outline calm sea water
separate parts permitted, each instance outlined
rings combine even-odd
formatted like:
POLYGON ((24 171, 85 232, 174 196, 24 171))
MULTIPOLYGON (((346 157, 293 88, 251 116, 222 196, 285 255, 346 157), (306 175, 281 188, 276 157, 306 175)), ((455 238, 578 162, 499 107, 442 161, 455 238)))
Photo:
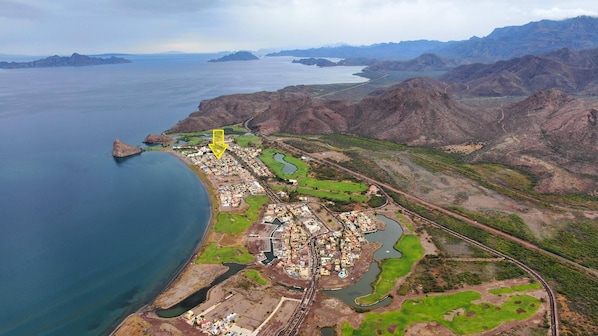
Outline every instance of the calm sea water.
POLYGON ((132 64, 85 67, 0 70, 0 335, 106 335, 127 315, 150 301, 172 278, 183 265, 201 238, 209 217, 209 205, 205 190, 196 177, 176 158, 164 153, 146 153, 118 162, 111 157, 112 141, 116 138, 138 145, 148 133, 159 133, 194 111, 200 100, 226 94, 278 89, 288 85, 364 81, 352 74, 360 70, 354 67, 318 68, 291 63, 291 58, 270 58, 252 62, 206 63, 207 55, 153 55, 149 56, 131 56, 132 64))

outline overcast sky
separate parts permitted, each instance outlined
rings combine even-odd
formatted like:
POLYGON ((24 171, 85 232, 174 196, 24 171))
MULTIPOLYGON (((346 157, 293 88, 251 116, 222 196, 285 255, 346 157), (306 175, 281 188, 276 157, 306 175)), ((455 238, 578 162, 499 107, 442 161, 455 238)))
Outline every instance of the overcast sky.
POLYGON ((65 55, 75 52, 87 54, 115 52, 132 53, 146 53, 171 51, 202 52, 253 50, 264 48, 277 48, 281 49, 314 47, 339 43, 355 45, 422 39, 447 41, 487 35, 496 27, 522 24, 543 19, 560 19, 583 15, 598 16, 598 0, 564 1, 542 0, 320 0, 73 0, 0 0, 0 54, 65 55))

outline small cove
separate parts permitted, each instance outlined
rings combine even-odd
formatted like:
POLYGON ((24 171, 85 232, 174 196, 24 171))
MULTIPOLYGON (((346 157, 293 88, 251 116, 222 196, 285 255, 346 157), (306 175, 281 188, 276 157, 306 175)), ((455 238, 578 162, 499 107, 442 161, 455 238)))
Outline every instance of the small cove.
MULTIPOLYGON (((381 307, 390 303, 391 299, 388 297, 373 305, 367 306, 362 306, 355 303, 357 297, 368 295, 373 291, 372 284, 376 279, 380 272, 380 268, 377 262, 372 262, 368 271, 353 285, 339 290, 331 290, 323 291, 326 295, 337 298, 350 306, 361 309, 365 308, 370 309, 381 307)), ((389 258, 399 258, 402 256, 400 252, 394 249, 394 246, 403 233, 401 226, 395 221, 382 215, 375 216, 386 224, 385 230, 379 230, 376 232, 364 235, 369 242, 379 242, 383 244, 374 254, 374 258, 378 261, 389 258)))

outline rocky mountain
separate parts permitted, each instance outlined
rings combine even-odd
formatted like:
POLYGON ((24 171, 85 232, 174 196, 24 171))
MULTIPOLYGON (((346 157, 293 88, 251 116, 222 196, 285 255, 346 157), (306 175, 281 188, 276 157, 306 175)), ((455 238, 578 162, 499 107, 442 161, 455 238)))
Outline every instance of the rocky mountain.
POLYGON ((116 158, 122 158, 139 154, 143 151, 140 147, 134 146, 122 142, 118 139, 114 139, 116 140, 113 143, 113 147, 112 156, 116 158))
POLYGON ((218 62, 239 61, 243 61, 258 60, 259 58, 251 53, 246 51, 241 51, 227 55, 224 56, 217 59, 212 59, 207 62, 218 62))
POLYGON ((563 48, 543 55, 530 55, 505 61, 501 61, 491 64, 483 64, 479 63, 459 66, 438 78, 443 81, 463 84, 467 86, 466 94, 476 96, 518 96, 529 95, 536 92, 555 88, 570 93, 576 93, 590 95, 598 94, 598 49, 575 51, 567 48, 563 48))
POLYGON ((192 113, 185 119, 180 121, 169 130, 168 133, 189 132, 211 129, 242 122, 252 117, 265 110, 274 102, 281 100, 286 100, 292 98, 295 94, 291 93, 273 92, 260 92, 251 94, 239 94, 222 96, 212 99, 202 101, 198 107, 198 111, 192 113))
POLYGON ((369 71, 373 72, 378 71, 419 71, 423 72, 430 71, 446 71, 451 69, 460 64, 455 61, 446 59, 435 54, 426 53, 407 61, 381 61, 373 64, 364 69, 364 71, 369 71))
POLYGON ((476 161, 486 161, 503 162, 533 173, 539 180, 536 190, 542 192, 567 192, 592 191, 598 188, 598 172, 596 168, 598 164, 598 104, 576 99, 556 89, 551 89, 534 94, 522 101, 500 109, 501 116, 498 122, 501 126, 501 134, 488 142, 484 149, 473 154, 472 159, 476 161))
POLYGON ((484 148, 469 155, 466 160, 507 163, 533 173, 540 179, 536 190, 544 192, 569 192, 590 191, 598 189, 598 173, 595 168, 598 164, 598 104, 572 98, 561 91, 553 89, 537 93, 524 100, 502 108, 474 108, 458 102, 445 93, 451 84, 444 83, 431 78, 417 78, 393 86, 373 97, 366 98, 357 103, 335 100, 325 100, 315 99, 302 92, 262 92, 254 94, 224 96, 202 102, 199 110, 175 125, 170 132, 206 130, 246 121, 250 129, 263 134, 284 133, 307 134, 346 133, 394 141, 409 145, 440 147, 448 145, 480 142, 485 144, 484 148))
POLYGON ((520 26, 510 26, 496 29, 490 34, 482 38, 474 37, 467 40, 446 42, 422 40, 416 41, 405 41, 398 43, 391 43, 375 44, 367 46, 348 46, 321 48, 302 50, 289 50, 268 54, 268 56, 325 57, 350 58, 357 57, 365 57, 383 60, 402 60, 411 59, 425 53, 433 53, 446 58, 464 61, 469 63, 478 62, 488 63, 533 54, 541 54, 554 50, 567 47, 574 50, 598 48, 598 18, 583 16, 560 21, 548 20, 533 22, 520 26))
POLYGON ((92 57, 78 54, 79 53, 74 53, 69 57, 51 56, 46 58, 29 62, 0 62, 0 68, 7 69, 29 68, 50 67, 75 66, 88 66, 95 65, 114 64, 131 63, 131 61, 123 58, 113 56, 109 58, 92 57))

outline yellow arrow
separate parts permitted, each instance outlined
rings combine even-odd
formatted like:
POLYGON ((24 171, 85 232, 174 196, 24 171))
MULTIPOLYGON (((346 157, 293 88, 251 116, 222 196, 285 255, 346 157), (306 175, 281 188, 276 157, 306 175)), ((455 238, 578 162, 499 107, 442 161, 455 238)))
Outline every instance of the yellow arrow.
POLYGON ((213 153, 216 157, 217 159, 221 159, 222 156, 226 150, 228 146, 228 144, 224 143, 224 130, 222 129, 214 129, 213 132, 213 138, 212 142, 209 146, 213 153))

